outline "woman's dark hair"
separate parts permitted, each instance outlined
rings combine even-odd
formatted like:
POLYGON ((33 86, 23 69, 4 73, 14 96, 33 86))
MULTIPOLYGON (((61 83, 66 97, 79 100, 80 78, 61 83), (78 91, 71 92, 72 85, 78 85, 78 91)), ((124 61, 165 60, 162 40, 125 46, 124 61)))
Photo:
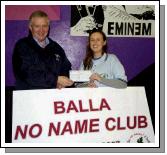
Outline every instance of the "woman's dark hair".
MULTIPOLYGON (((103 36, 103 40, 106 41, 106 37, 105 33, 101 30, 97 29, 93 29, 89 34, 88 43, 86 51, 86 55, 84 61, 83 59, 84 70, 88 70, 92 68, 93 63, 92 62, 93 56, 94 58, 93 52, 90 47, 90 38, 92 34, 97 32, 101 34, 103 36)), ((105 46, 104 44, 102 51, 102 55, 105 53, 107 53, 107 42, 105 46)))

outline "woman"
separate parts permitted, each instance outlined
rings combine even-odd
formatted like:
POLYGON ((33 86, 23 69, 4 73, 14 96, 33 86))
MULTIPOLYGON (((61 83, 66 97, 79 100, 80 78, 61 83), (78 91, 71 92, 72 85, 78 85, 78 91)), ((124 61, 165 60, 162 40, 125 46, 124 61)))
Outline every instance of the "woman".
POLYGON ((107 45, 105 33, 100 30, 93 30, 89 35, 89 42, 87 48, 86 56, 83 61, 80 68, 82 70, 91 70, 93 74, 90 76, 90 80, 88 84, 89 87, 97 87, 108 86, 116 88, 126 88, 127 86, 127 78, 125 74, 125 71, 123 66, 116 56, 113 54, 107 54, 107 45))

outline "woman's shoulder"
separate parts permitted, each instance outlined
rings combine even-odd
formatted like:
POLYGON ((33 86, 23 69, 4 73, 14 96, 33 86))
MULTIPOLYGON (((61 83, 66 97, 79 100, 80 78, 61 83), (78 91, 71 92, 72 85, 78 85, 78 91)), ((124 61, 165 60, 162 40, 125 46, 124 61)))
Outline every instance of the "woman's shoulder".
POLYGON ((116 55, 112 53, 108 53, 107 56, 109 59, 115 59, 113 60, 118 59, 116 55))

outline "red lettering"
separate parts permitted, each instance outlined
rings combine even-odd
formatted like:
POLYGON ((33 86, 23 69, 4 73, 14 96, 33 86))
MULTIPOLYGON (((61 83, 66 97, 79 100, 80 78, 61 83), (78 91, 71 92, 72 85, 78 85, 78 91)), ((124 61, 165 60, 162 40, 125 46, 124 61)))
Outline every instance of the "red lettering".
POLYGON ((107 130, 111 131, 116 129, 117 127, 117 130, 125 130, 129 129, 142 128, 146 128, 148 125, 147 121, 147 117, 145 116, 133 116, 133 118, 129 116, 127 116, 125 122, 126 120, 126 126, 121 126, 121 121, 123 120, 119 117, 115 118, 117 119, 113 118, 108 118, 105 123, 105 126, 107 130), (114 126, 110 126, 110 121, 118 123, 114 126), (138 120, 138 125, 137 123, 138 120))
POLYGON ((64 103, 65 102, 58 101, 56 102, 54 102, 54 113, 57 114, 64 113, 65 112, 64 103))
POLYGON ((99 111, 98 107, 97 109, 93 108, 92 100, 90 99, 89 99, 90 111, 99 111))
POLYGON ((88 120, 82 120, 84 121, 76 120, 72 125, 70 121, 66 121, 63 127, 61 123, 62 122, 58 122, 56 128, 53 123, 50 123, 49 128, 48 136, 52 136, 52 131, 53 133, 54 131, 55 135, 63 135, 67 132, 69 132, 69 134, 78 134, 90 132, 98 132, 99 130, 99 119, 92 119, 88 120))
POLYGON ((130 129, 132 129, 136 128, 137 123, 136 122, 137 118, 136 120, 136 116, 134 116, 134 118, 133 125, 129 125, 131 124, 129 123, 133 121, 130 121, 130 116, 128 116, 127 119, 127 127, 130 129))
POLYGON ((77 100, 79 101, 75 103, 73 100, 70 100, 69 103, 66 104, 67 105, 67 109, 66 110, 65 104, 64 102, 60 101, 58 101, 54 102, 54 114, 61 114, 66 112, 69 113, 72 111, 77 112, 81 112, 102 111, 104 108, 108 110, 112 110, 111 109, 109 105, 106 100, 107 99, 102 98, 101 101, 101 103, 99 104, 93 104, 96 105, 100 106, 96 108, 93 105, 92 99, 90 99, 88 100, 88 104, 83 104, 82 100, 77 100), (88 105, 88 108, 84 108, 83 105, 88 105))
POLYGON ((105 123, 105 126, 107 130, 111 131, 115 129, 116 127, 117 126, 110 127, 109 124, 110 121, 115 122, 117 121, 115 119, 111 117, 112 118, 108 118, 105 123))
POLYGON ((108 110, 112 110, 111 109, 105 98, 102 98, 100 108, 101 112, 103 109, 103 108, 107 108, 108 110))
POLYGON ((80 112, 88 112, 90 110, 88 109, 83 109, 82 102, 82 100, 79 100, 79 106, 80 112))
POLYGON ((61 135, 64 135, 65 132, 70 132, 68 133, 73 134, 72 128, 70 122, 71 121, 67 121, 62 131, 61 135))
POLYGON ((29 135, 33 138, 39 137, 41 135, 42 131, 42 126, 39 124, 35 124, 31 126, 29 131, 29 135), (34 128, 38 128, 36 129, 38 130, 36 134, 33 133, 34 128))
MULTIPOLYGON (((42 132, 42 126, 39 124, 35 124, 31 126, 29 130, 29 135, 31 138, 35 138, 40 136, 42 132), (34 128, 36 128, 37 132, 38 133, 33 133, 34 128)), ((28 125, 25 125, 24 129, 22 130, 20 126, 17 126, 16 130, 15 139, 14 137, 15 140, 18 139, 19 133, 22 139, 25 139, 27 134, 28 129, 28 125)))
POLYGON ((49 127, 49 131, 48 136, 51 136, 52 130, 53 130, 56 135, 59 135, 61 122, 59 122, 57 123, 57 127, 56 129, 53 123, 50 123, 49 127))
POLYGON ((117 119, 117 129, 120 130, 125 130, 127 128, 125 127, 121 127, 121 121, 119 116, 117 119))
POLYGON ((14 140, 15 138, 15 140, 18 139, 19 133, 22 138, 23 139, 27 138, 26 137, 28 126, 29 125, 25 125, 24 130, 24 132, 21 128, 21 126, 17 126, 16 128, 16 132, 14 140))
POLYGON ((99 128, 99 119, 91 119, 90 122, 89 132, 98 132, 99 130, 98 126, 99 128))
POLYGON ((138 116, 138 128, 146 128, 148 125, 146 116, 138 116))
POLYGON ((68 113, 73 110, 76 112, 78 112, 78 110, 76 106, 75 105, 74 101, 70 100, 69 105, 67 110, 67 114, 68 113))
POLYGON ((75 124, 75 131, 74 132, 75 134, 80 133, 87 133, 88 121, 89 120, 83 120, 82 124, 81 122, 80 124, 80 120, 77 120, 75 124))

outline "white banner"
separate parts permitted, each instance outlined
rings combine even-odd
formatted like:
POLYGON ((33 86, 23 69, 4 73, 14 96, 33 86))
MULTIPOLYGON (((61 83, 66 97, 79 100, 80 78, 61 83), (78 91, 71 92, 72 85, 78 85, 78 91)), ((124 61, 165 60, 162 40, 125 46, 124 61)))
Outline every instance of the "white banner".
POLYGON ((40 143, 40 142, 57 143, 63 142, 64 143, 77 142, 84 143, 88 142, 99 143, 154 143, 154 133, 151 121, 149 110, 145 93, 144 87, 129 87, 126 89, 117 89, 107 87, 103 88, 68 88, 59 90, 59 89, 32 90, 16 91, 13 92, 13 114, 12 137, 12 142, 15 143, 33 142, 40 143))

